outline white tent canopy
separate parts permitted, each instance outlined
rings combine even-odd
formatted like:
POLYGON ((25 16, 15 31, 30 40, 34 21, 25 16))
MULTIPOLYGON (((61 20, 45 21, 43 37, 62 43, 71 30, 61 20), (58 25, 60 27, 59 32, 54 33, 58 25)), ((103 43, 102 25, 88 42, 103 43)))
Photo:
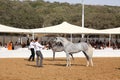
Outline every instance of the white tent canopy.
POLYGON ((38 33, 58 33, 73 34, 120 34, 120 27, 118 28, 107 29, 101 30, 91 29, 87 28, 83 28, 79 26, 73 25, 66 22, 64 22, 58 25, 47 27, 43 28, 29 29, 25 29, 15 28, 3 25, 0 24, 0 32, 13 33, 32 33, 32 34, 36 33, 40 34, 38 33))
POLYGON ((103 34, 120 34, 120 27, 116 28, 114 28, 101 30, 99 31, 103 34))
POLYGON ((0 24, 0 32, 13 33, 30 33, 32 32, 28 29, 25 29, 15 28, 3 25, 0 24))
POLYGON ((72 34, 83 34, 81 33, 88 34, 98 34, 99 32, 99 30, 92 29, 84 28, 74 25, 70 24, 66 22, 64 22, 58 25, 48 27, 42 28, 32 29, 30 30, 34 33, 59 33, 72 34))

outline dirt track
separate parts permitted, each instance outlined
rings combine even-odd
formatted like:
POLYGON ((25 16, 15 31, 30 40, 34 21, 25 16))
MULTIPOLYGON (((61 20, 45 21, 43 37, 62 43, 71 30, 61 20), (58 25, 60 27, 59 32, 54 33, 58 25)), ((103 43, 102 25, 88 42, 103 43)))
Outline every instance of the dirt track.
POLYGON ((27 59, 19 58, 21 59, 15 59, 12 58, 8 59, 0 59, 0 80, 120 80, 120 58, 93 58, 94 63, 94 67, 86 67, 86 60, 83 58, 75 58, 74 62, 72 59, 72 65, 71 67, 67 67, 65 66, 66 62, 65 58, 58 58, 54 61, 52 61, 52 58, 45 58, 43 64, 44 62, 44 67, 40 68, 36 67, 36 63, 34 62, 28 62, 27 59))

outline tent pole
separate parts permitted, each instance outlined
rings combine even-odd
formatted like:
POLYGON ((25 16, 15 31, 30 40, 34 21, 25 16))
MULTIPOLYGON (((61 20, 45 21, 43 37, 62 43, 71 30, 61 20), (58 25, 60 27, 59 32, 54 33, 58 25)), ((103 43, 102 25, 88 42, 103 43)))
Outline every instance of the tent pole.
POLYGON ((5 34, 4 32, 3 38, 3 42, 2 46, 5 46, 5 34))
POLYGON ((72 41, 72 33, 71 35, 71 43, 72 41))
POLYGON ((11 40, 9 41, 12 41, 12 38, 13 34, 9 34, 11 35, 11 40))
POLYGON ((89 35, 87 35, 87 43, 89 43, 89 35))
POLYGON ((20 34, 20 44, 22 44, 22 34, 20 34))
POLYGON ((34 41, 34 32, 32 32, 32 38, 34 41))
POLYGON ((109 47, 111 47, 111 34, 109 34, 109 47))
MULTIPOLYGON (((82 28, 84 28, 84 0, 82 0, 82 28)), ((84 34, 82 34, 82 38, 84 38, 84 34)))

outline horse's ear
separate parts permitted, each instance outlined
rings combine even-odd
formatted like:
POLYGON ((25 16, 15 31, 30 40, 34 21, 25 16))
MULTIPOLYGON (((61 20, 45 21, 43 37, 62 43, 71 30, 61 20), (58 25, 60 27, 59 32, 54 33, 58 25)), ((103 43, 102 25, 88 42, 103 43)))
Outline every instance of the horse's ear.
POLYGON ((58 37, 60 37, 60 34, 57 34, 58 37))
POLYGON ((54 37, 54 40, 57 40, 57 37, 54 37))

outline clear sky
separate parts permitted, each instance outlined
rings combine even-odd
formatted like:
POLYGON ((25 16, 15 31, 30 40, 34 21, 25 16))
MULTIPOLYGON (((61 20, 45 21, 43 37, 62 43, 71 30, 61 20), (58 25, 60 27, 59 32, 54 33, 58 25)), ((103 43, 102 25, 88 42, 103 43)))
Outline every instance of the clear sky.
MULTIPOLYGON (((84 0, 85 5, 86 4, 95 5, 107 5, 116 6, 120 6, 120 0, 84 0)), ((45 0, 43 1, 55 2, 53 1, 60 2, 67 2, 73 4, 77 3, 81 3, 83 1, 81 0, 45 0)))

